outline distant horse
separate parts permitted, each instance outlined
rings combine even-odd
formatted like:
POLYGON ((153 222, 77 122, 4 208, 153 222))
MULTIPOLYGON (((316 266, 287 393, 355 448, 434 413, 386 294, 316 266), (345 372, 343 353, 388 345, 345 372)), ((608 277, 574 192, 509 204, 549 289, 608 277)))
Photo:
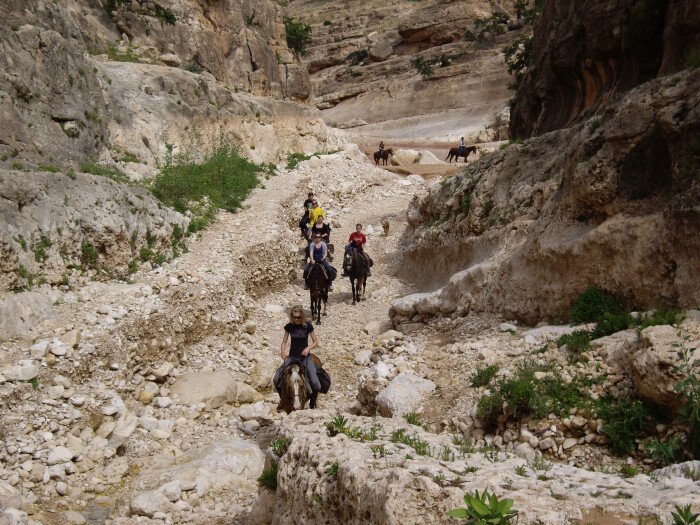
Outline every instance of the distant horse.
POLYGON ((454 147, 449 149, 448 157, 444 160, 449 160, 450 164, 454 156, 455 159, 457 163, 460 156, 465 158, 464 162, 467 163, 467 157, 472 153, 476 153, 477 149, 476 146, 464 147, 464 153, 460 153, 460 147, 454 147))
POLYGON ((368 266, 367 259, 355 248, 346 251, 344 262, 344 267, 349 277, 351 284, 353 300, 352 304, 356 306, 356 303, 364 299, 366 287, 368 266))
POLYGON ((307 279, 310 293, 311 319, 316 318, 316 325, 321 324, 322 304, 323 302, 323 315, 327 315, 327 306, 330 278, 326 273, 325 269, 321 263, 314 263, 311 268, 307 279))
POLYGON ((383 165, 387 165, 389 155, 393 156, 393 150, 394 149, 390 148, 380 151, 378 151, 374 153, 374 157, 375 165, 379 165, 379 161, 381 160, 383 161, 383 165))
MULTIPOLYGON (((293 411, 304 409, 308 400, 310 408, 316 408, 316 404, 318 392, 309 393, 308 381, 306 377, 306 373, 301 361, 295 359, 290 362, 282 372, 282 376, 280 382, 280 403, 285 412, 289 414, 293 411)), ((310 358, 315 365, 317 370, 321 368, 322 363, 316 355, 311 354, 310 358)))

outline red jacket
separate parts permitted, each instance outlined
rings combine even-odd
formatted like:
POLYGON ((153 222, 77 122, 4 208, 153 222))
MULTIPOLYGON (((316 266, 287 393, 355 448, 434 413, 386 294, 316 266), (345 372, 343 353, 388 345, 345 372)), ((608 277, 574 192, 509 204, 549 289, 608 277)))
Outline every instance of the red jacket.
POLYGON ((349 238, 349 242, 354 242, 354 243, 358 248, 362 248, 365 243, 367 242, 366 236, 362 233, 352 232, 349 238))

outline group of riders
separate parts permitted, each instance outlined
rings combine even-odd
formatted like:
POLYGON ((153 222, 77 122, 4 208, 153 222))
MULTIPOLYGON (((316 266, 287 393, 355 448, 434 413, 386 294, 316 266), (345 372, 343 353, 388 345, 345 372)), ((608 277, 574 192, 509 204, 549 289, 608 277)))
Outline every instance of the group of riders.
MULTIPOLYGON (((274 374, 273 383, 279 394, 281 388, 282 374, 285 368, 295 362, 300 363, 305 371, 309 390, 310 407, 315 409, 317 396, 321 385, 311 352, 319 343, 312 323, 308 321, 303 306, 297 305, 290 308, 289 321, 285 326, 280 352, 283 363, 274 374)), ((330 264, 332 255, 330 245, 331 230, 325 212, 316 199, 313 192, 309 192, 304 204, 304 211, 299 223, 301 234, 309 244, 306 264, 303 275, 306 287, 308 288, 307 279, 313 266, 319 264, 325 269, 330 285, 328 290, 332 290, 332 283, 338 273, 330 264)), ((373 263, 365 250, 367 239, 364 233, 362 224, 358 223, 351 234, 345 247, 346 254, 355 251, 367 261, 367 275, 371 275, 369 268, 373 263)), ((349 268, 344 265, 343 276, 349 272, 349 268)), ((281 402, 278 410, 282 409, 281 402)))
MULTIPOLYGON (((333 291, 333 282, 337 275, 336 269, 330 264, 332 259, 332 246, 330 242, 331 229, 327 221, 326 214, 311 191, 304 203, 304 211, 299 223, 301 234, 309 243, 308 250, 307 263, 303 273, 305 287, 308 287, 308 277, 312 268, 316 264, 322 265, 326 272, 330 285, 328 290, 333 291)), ((346 254, 354 250, 366 259, 368 269, 367 276, 371 275, 369 268, 373 263, 364 249, 367 239, 363 232, 363 225, 358 223, 354 231, 350 236, 345 247, 346 254)), ((343 276, 347 275, 349 268, 343 265, 343 276)))
MULTIPOLYGON (((317 396, 321 388, 316 366, 313 361, 311 351, 318 346, 319 342, 312 323, 307 320, 303 306, 297 305, 290 308, 289 321, 284 327, 284 333, 280 350, 280 356, 284 363, 276 370, 272 383, 280 394, 283 370, 292 363, 299 362, 305 371, 309 390, 310 407, 315 409, 317 396)), ((325 212, 312 192, 309 192, 305 201, 303 214, 299 222, 300 233, 309 244, 303 276, 306 288, 308 288, 308 277, 314 265, 322 265, 329 280, 329 291, 333 290, 332 284, 338 274, 331 264, 332 246, 330 242, 331 230, 325 212)), ((363 225, 358 223, 354 231, 350 235, 345 248, 345 255, 353 251, 365 258, 368 277, 373 263, 365 250, 367 239, 363 232, 363 225)), ((460 156, 465 153, 466 147, 462 136, 459 147, 460 156)), ((380 141, 379 152, 383 154, 385 147, 384 142, 380 141)), ((343 277, 351 270, 343 264, 343 277)), ((344 261, 350 259, 344 256, 344 261)), ((281 402, 278 410, 282 408, 281 402)))

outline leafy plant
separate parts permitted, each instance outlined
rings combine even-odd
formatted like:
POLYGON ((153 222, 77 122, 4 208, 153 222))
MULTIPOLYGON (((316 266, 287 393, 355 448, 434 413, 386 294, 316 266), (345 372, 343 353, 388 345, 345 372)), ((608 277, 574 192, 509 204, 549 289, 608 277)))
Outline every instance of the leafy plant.
POLYGON ((410 412, 403 415, 404 418, 406 422, 412 425, 419 426, 421 426, 420 415, 414 412, 410 412))
POLYGON ((526 477, 526 466, 524 465, 518 465, 515 469, 515 473, 520 476, 525 477, 526 477))
POLYGON ((503 47, 504 59, 509 73, 514 75, 517 83, 519 83, 531 62, 532 58, 533 37, 530 35, 521 35, 510 43, 503 47))
POLYGON ((505 32, 505 26, 508 21, 508 15, 502 12, 497 12, 487 17, 477 17, 474 22, 474 26, 476 34, 477 41, 482 42, 493 38, 497 35, 505 32))
POLYGON ((32 247, 32 251, 34 254, 35 261, 41 263, 45 262, 48 258, 48 254, 47 251, 53 244, 49 237, 41 236, 39 240, 32 247))
POLYGON ((257 482, 259 486, 268 490, 273 493, 277 491, 277 483, 278 465, 275 461, 270 468, 263 470, 262 474, 257 478, 257 482))
POLYGON ((369 57, 369 51, 366 49, 360 49, 352 52, 347 55, 346 60, 353 65, 358 65, 369 57))
POLYGON ((337 461, 332 463, 327 467, 326 472, 330 475, 334 477, 338 477, 339 467, 339 461, 338 463, 337 461))
POLYGON ((470 383, 472 387, 478 387, 487 386, 495 376, 499 369, 498 365, 490 365, 488 366, 481 366, 471 375, 470 379, 470 383))
POLYGON ((452 439, 452 443, 457 446, 461 456, 464 458, 467 454, 471 454, 475 452, 475 448, 471 437, 467 436, 454 435, 452 439))
POLYGON ((270 442, 270 447, 273 452, 277 457, 281 457, 286 451, 291 441, 287 437, 281 436, 270 442))
POLYGON ((289 17, 284 17, 284 22, 286 34, 286 39, 288 47, 298 55, 305 56, 308 54, 307 47, 311 42, 312 27, 308 23, 289 17))
POLYGON ((692 511, 691 505, 689 504, 681 508, 679 505, 674 505, 675 509, 675 512, 672 512, 673 525, 689 525, 696 524, 700 523, 700 514, 694 513, 692 511))
POLYGON ((98 253, 94 246, 90 242, 84 241, 81 245, 81 262, 86 266, 92 268, 96 267, 99 259, 98 253))
POLYGON ((645 453, 658 464, 663 467, 683 460, 683 456, 682 443, 677 435, 665 440, 655 439, 644 444, 644 449, 645 453))
POLYGON ((289 171, 296 169, 300 162, 305 161, 310 159, 314 155, 307 155, 303 153, 295 153, 289 152, 287 155, 287 163, 286 167, 289 171))
POLYGON ((563 334, 557 341, 557 346, 561 347, 561 346, 566 345, 569 352, 568 358, 570 363, 577 362, 580 358, 581 354, 589 350, 592 337, 592 333, 586 330, 577 330, 570 334, 563 334))
POLYGON ((649 314, 642 314, 638 320, 635 323, 639 330, 652 326, 663 325, 676 325, 683 321, 684 316, 682 312, 676 309, 660 308, 649 314))
POLYGON ((375 445, 370 447, 371 450, 375 459, 379 456, 380 457, 385 457, 387 453, 386 448, 384 444, 380 444, 382 445, 375 445))
POLYGON ((620 468, 620 474, 624 477, 626 478, 630 478, 636 476, 639 472, 639 468, 633 465, 631 465, 624 463, 620 468))
POLYGON ((109 60, 120 62, 124 62, 139 63, 139 56, 130 48, 124 52, 120 52, 115 45, 110 45, 107 50, 107 53, 109 60))
POLYGON ((434 61, 420 57, 417 57, 411 60, 412 67, 422 76, 423 80, 427 80, 434 75, 434 71, 433 66, 434 61))
POLYGON ((574 300, 570 313, 571 320, 575 323, 596 323, 602 320, 606 314, 620 314, 624 313, 622 305, 619 299, 612 294, 601 288, 597 287, 590 287, 582 293, 574 300))
POLYGON ((411 437, 407 434, 405 429, 402 428, 397 430, 392 433, 391 440, 392 442, 405 444, 413 448, 417 455, 423 455, 421 456, 429 455, 429 442, 420 439, 415 432, 411 437))
POLYGON ((595 407, 595 411, 598 417, 603 420, 602 433, 607 437, 610 448, 615 452, 621 454, 630 454, 636 449, 636 439, 645 430, 651 426, 652 420, 650 409, 639 399, 629 397, 613 398, 607 397, 599 401, 595 407))
POLYGON ((594 117, 589 123, 588 127, 589 131, 589 134, 593 134, 600 126, 601 121, 600 117, 594 117))
POLYGON ((529 463, 529 466, 537 478, 541 480, 547 480, 547 473, 553 468, 553 464, 542 457, 538 455, 529 463))
POLYGON ((216 211, 222 209, 234 213, 249 194, 259 183, 257 175, 261 167, 239 154, 235 148, 228 146, 222 146, 202 162, 197 162, 184 156, 180 156, 162 166, 151 185, 152 192, 160 201, 182 213, 189 213, 192 217, 188 230, 192 232, 202 228, 213 221, 216 211))
POLYGON ((448 516, 458 519, 467 520, 467 524, 480 525, 492 524, 496 525, 509 523, 518 513, 512 510, 514 501, 508 498, 500 499, 494 494, 489 493, 487 489, 484 489, 483 493, 479 494, 478 490, 471 494, 467 494, 463 497, 467 508, 461 508, 453 509, 448 512, 448 516))
POLYGON ((92 161, 82 162, 79 168, 81 172, 112 179, 116 182, 123 184, 134 184, 127 175, 118 168, 114 166, 109 166, 92 161))
POLYGON ((697 458, 700 454, 700 379, 698 376, 698 362, 694 357, 695 348, 687 348, 686 343, 688 339, 685 335, 677 346, 679 353, 681 364, 675 368, 675 372, 679 373, 682 378, 680 382, 674 386, 675 391, 679 394, 683 401, 680 411, 680 418, 690 429, 691 433, 689 442, 691 451, 697 458))

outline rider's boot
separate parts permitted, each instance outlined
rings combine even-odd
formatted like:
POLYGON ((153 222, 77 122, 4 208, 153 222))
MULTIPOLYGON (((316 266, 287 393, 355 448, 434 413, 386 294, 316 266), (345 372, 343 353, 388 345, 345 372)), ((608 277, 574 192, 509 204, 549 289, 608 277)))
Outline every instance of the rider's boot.
POLYGON ((315 391, 310 394, 310 401, 309 405, 311 409, 315 409, 317 406, 317 401, 318 393, 319 392, 315 391))

